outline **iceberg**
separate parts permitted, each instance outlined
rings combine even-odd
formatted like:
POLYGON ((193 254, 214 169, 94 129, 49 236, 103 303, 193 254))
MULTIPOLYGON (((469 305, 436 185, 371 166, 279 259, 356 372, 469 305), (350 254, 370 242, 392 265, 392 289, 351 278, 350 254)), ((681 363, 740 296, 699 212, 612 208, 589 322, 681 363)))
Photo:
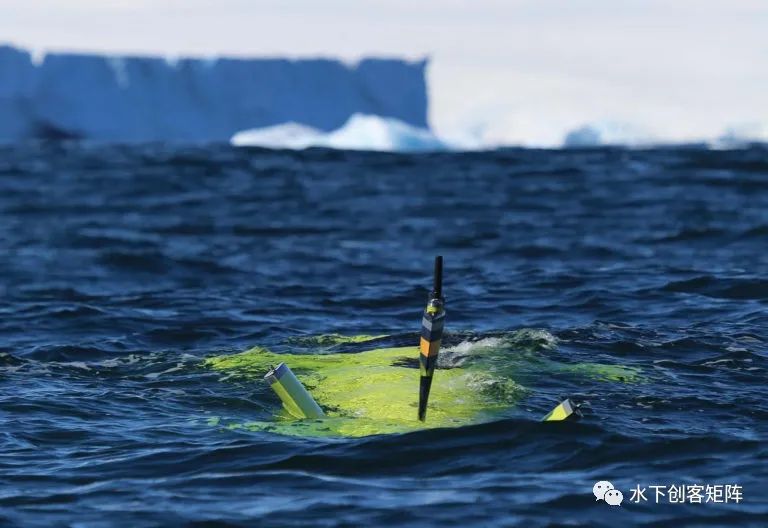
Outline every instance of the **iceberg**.
POLYGON ((768 124, 756 122, 748 122, 728 127, 713 143, 714 148, 740 148, 755 143, 768 143, 768 124))
MULTIPOLYGON (((33 62, 29 51, 0 45, 0 141, 13 142, 31 139, 68 138, 113 142, 175 141, 196 142, 228 141, 237 131, 296 123, 327 133, 340 128, 356 113, 392 118, 417 128, 427 128, 427 93, 425 77, 426 61, 372 58, 350 65, 331 59, 202 59, 186 58, 170 61, 163 58, 62 53, 46 54, 41 62, 33 62)), ((290 130, 284 133, 300 137, 308 130, 290 130)))
POLYGON ((658 143, 648 132, 634 125, 616 121, 605 121, 592 124, 584 125, 568 132, 563 139, 563 148, 583 148, 603 146, 646 146, 658 143))
POLYGON ((292 122, 276 126, 239 132, 232 137, 231 143, 236 146, 255 146, 269 148, 302 149, 310 147, 318 147, 345 150, 358 150, 404 152, 422 152, 446 150, 450 147, 427 129, 410 125, 398 119, 356 113, 341 127, 328 133, 302 124, 292 122))
POLYGON ((298 150, 320 145, 323 140, 324 132, 318 129, 294 122, 239 132, 232 137, 230 142, 234 146, 254 146, 273 149, 289 149, 298 150))
POLYGON ((339 149, 356 150, 395 151, 402 151, 407 152, 444 150, 448 147, 428 130, 412 126, 397 119, 370 115, 354 114, 341 128, 330 133, 326 139, 328 147, 339 149))

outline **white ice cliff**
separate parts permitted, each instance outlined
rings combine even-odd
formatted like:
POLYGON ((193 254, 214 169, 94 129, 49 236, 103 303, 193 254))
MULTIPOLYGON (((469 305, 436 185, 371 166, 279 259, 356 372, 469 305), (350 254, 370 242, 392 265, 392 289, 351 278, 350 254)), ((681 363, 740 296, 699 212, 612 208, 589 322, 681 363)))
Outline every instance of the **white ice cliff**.
POLYGON ((410 62, 393 59, 364 59, 352 67, 336 60, 318 59, 291 60, 283 59, 183 59, 172 62, 162 58, 105 56, 80 54, 47 54, 38 65, 25 50, 5 46, 0 48, 0 143, 39 138, 79 138, 103 141, 228 141, 236 132, 293 122, 325 132, 336 130, 357 113, 393 118, 415 127, 427 128, 427 95, 425 79, 426 61, 410 62))

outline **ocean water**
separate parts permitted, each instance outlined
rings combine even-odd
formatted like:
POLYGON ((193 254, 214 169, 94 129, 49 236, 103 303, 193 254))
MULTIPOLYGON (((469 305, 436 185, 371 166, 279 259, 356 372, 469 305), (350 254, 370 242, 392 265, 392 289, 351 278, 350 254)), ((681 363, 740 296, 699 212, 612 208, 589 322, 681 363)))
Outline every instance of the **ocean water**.
POLYGON ((210 147, 42 145, 0 149, 0 523, 4 526, 612 526, 768 526, 768 393, 768 150, 759 147, 730 151, 673 148, 642 151, 611 149, 568 151, 509 150, 492 153, 409 155, 324 151, 288 152, 210 147), (458 428, 356 438, 294 438, 230 425, 273 416, 278 401, 262 383, 234 379, 202 365, 205 359, 262 345, 279 351, 319 334, 388 334, 396 344, 415 344, 435 254, 444 254, 448 315, 446 348, 479 353, 490 346, 564 365, 599 363, 632 368, 636 378, 543 371, 521 380, 531 395, 497 421, 458 428), (584 416, 580 422, 543 424, 536 421, 562 395, 581 403, 584 416), (594 499, 592 486, 606 479, 625 495, 620 507, 594 499), (702 503, 670 503, 672 486, 704 486, 702 503), (646 500, 630 501, 634 487, 646 488, 646 500), (658 501, 652 486, 667 486, 658 501))

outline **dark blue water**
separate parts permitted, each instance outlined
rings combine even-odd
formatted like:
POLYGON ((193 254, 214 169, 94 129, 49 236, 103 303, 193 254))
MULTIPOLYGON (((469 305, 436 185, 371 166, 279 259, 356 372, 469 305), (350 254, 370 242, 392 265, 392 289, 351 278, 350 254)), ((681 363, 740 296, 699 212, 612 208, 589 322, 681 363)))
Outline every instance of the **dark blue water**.
POLYGON ((0 525, 17 526, 547 526, 768 526, 768 402, 765 388, 768 364, 768 151, 762 148, 717 152, 692 149, 497 152, 414 156, 316 151, 293 153, 228 148, 41 146, 0 149, 0 525), (274 413, 276 400, 262 385, 234 382, 201 366, 201 359, 261 345, 280 348, 291 337, 324 333, 393 333, 400 341, 416 338, 434 254, 445 255, 450 347, 528 327, 556 337, 557 347, 541 347, 540 354, 560 363, 598 362, 639 368, 644 382, 624 383, 545 373, 526 381, 533 396, 506 420, 462 428, 356 439, 301 439, 225 427, 210 418, 242 422, 274 413), (742 502, 661 503, 628 501, 631 487, 696 484, 742 486, 742 502), (582 402, 585 417, 578 423, 540 424, 534 420, 560 395, 582 402), (626 495, 620 508, 594 500, 592 485, 608 479, 626 495))

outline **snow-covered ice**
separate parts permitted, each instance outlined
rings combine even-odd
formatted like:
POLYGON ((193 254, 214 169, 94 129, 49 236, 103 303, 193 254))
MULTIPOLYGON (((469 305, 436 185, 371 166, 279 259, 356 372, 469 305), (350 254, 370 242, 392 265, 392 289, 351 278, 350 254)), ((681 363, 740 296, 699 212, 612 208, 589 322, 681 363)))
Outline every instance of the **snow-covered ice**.
POLYGON ((244 131, 235 134, 230 142, 237 146, 257 146, 269 148, 301 149, 311 147, 318 147, 351 150, 392 151, 408 152, 445 150, 450 147, 426 129, 412 126, 397 119, 363 114, 354 114, 343 126, 329 133, 325 133, 317 129, 296 123, 288 123, 276 126, 244 131))
POLYGON ((37 138, 81 138, 100 141, 132 142, 153 141, 227 141, 238 131, 295 122, 325 132, 339 129, 355 112, 393 118, 416 127, 427 128, 426 60, 412 62, 394 59, 364 59, 353 66, 331 59, 181 59, 173 62, 157 57, 128 57, 62 53, 48 54, 37 64, 28 51, 0 45, 0 141, 6 142, 37 138))

